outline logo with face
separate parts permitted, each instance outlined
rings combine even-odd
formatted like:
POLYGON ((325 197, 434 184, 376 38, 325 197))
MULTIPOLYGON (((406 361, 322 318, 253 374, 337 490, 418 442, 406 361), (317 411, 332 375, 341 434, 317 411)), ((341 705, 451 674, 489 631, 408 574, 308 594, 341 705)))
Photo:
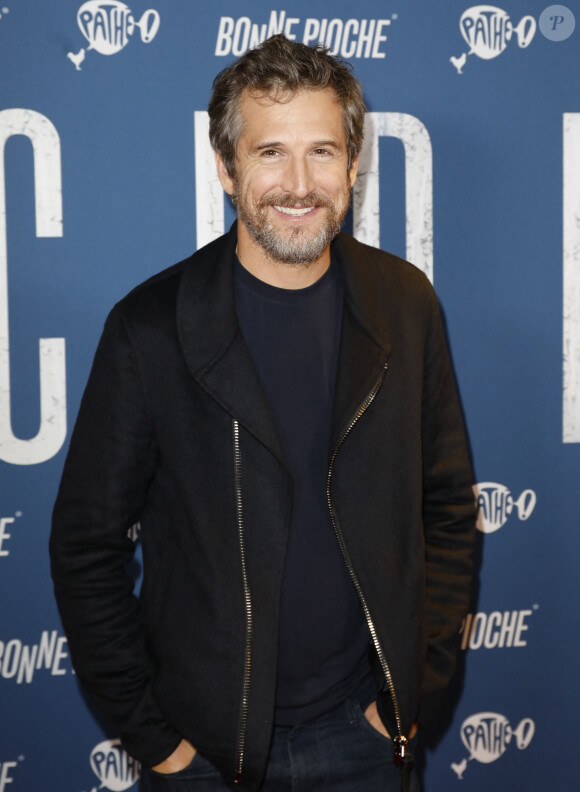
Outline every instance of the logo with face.
POLYGON ((115 739, 104 741, 96 745, 90 753, 90 766, 100 782, 99 789, 105 789, 111 792, 124 792, 133 786, 140 779, 140 763, 128 755, 121 745, 120 740, 115 739))
POLYGON ((502 714, 491 712, 481 712, 472 715, 465 719, 460 728, 461 739, 469 754, 464 759, 457 763, 452 763, 451 768, 461 780, 470 760, 475 760, 483 764, 489 764, 500 758, 505 752, 513 740, 520 751, 528 747, 535 733, 535 725, 533 720, 529 718, 522 719, 516 728, 512 728, 507 718, 502 714))
POLYGON ((503 527, 515 509, 520 520, 525 521, 531 516, 536 504, 536 493, 530 489, 524 490, 516 500, 506 486, 493 482, 483 482, 475 485, 474 490, 478 510, 477 527, 483 533, 492 533, 503 527))
POLYGON ((155 37, 158 31, 160 23, 159 13, 153 9, 146 10, 137 22, 129 6, 119 0, 88 0, 78 9, 77 16, 78 27, 90 46, 81 48, 78 53, 68 52, 67 56, 74 64, 76 69, 80 71, 87 51, 94 50, 103 55, 112 55, 116 54, 126 47, 138 27, 141 41, 149 44, 155 37))
POLYGON ((470 49, 457 57, 451 56, 450 61, 455 67, 458 73, 462 75, 462 70, 469 55, 474 55, 485 60, 490 60, 497 57, 503 53, 515 34, 519 48, 525 48, 531 43, 536 31, 536 20, 530 15, 522 17, 518 24, 514 25, 506 11, 491 5, 482 5, 467 8, 461 16, 459 23, 460 33, 470 49))

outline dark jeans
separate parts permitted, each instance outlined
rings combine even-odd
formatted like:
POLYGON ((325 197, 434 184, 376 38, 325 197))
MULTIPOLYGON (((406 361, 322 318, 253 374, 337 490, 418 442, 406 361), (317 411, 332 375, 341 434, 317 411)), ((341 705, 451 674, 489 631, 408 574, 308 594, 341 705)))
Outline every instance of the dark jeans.
MULTIPOLYGON (((376 690, 371 679, 362 684, 352 697, 328 713, 299 727, 275 727, 266 777, 260 792, 382 792, 401 792, 402 786, 401 768, 394 765, 392 742, 374 729, 364 716, 364 710, 376 697, 376 690)), ((227 792, 228 788, 215 768, 198 753, 187 768, 175 774, 165 775, 142 768, 140 792, 227 792)), ((407 789, 411 792, 417 792, 420 788, 415 772, 411 771, 407 789)))

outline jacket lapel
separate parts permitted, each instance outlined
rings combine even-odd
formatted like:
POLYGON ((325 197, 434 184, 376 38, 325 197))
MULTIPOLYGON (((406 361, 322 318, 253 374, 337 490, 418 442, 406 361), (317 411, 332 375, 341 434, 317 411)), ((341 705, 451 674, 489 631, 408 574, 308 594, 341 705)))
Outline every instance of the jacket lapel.
MULTIPOLYGON (((233 268, 237 237, 235 223, 228 233, 195 253, 185 266, 178 297, 177 312, 178 334, 189 370, 201 387, 234 418, 275 455, 286 468, 287 463, 273 415, 237 321, 234 297, 233 268)), ((348 236, 340 234, 333 244, 332 251, 341 268, 345 289, 345 298, 332 426, 332 447, 377 380, 391 352, 390 335, 384 302, 376 291, 377 279, 369 276, 371 249, 367 249, 348 236)))
POLYGON ((273 416, 248 349, 239 328, 235 308, 233 274, 234 257, 237 237, 235 224, 229 233, 194 254, 185 267, 178 295, 177 312, 178 333, 186 361, 191 374, 201 387, 234 418, 275 455, 283 465, 287 465, 273 416))
POLYGON ((335 392, 332 427, 332 449, 336 445, 342 433, 376 382, 390 356, 391 346, 388 320, 384 308, 384 300, 377 291, 377 277, 370 277, 372 264, 364 254, 372 254, 372 249, 366 249, 350 237, 340 234, 333 244, 332 251, 341 267, 345 290, 345 299, 342 326, 337 381, 335 392))

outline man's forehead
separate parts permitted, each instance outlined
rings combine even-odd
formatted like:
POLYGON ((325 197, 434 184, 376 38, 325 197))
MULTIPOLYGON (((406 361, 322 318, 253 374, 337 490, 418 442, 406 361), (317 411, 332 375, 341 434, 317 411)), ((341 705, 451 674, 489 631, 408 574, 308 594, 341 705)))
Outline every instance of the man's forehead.
POLYGON ((245 90, 240 99, 239 108, 241 125, 240 138, 249 133, 253 136, 267 134, 265 126, 276 127, 283 131, 286 127, 302 128, 316 124, 322 128, 335 128, 335 136, 344 137, 344 127, 341 107, 333 90, 329 88, 321 89, 299 89, 298 91, 272 92, 245 90))
POLYGON ((317 103, 321 101, 331 101, 340 107, 338 99, 333 89, 328 87, 320 88, 300 88, 296 90, 292 90, 282 87, 275 87, 269 90, 245 88, 240 97, 239 108, 243 116, 250 114, 258 108, 265 109, 276 107, 283 107, 292 103, 297 99, 305 103, 317 103))

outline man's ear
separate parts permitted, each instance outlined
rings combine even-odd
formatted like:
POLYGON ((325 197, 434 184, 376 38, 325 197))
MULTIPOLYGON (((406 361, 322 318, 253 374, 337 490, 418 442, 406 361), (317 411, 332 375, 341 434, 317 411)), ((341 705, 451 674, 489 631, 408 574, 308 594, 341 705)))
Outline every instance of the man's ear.
POLYGON ((359 160, 357 156, 353 161, 348 172, 348 177, 351 189, 354 185, 356 181, 358 170, 359 160))
POLYGON ((232 195, 235 191, 235 185, 234 181, 228 172, 224 162, 220 154, 216 152, 214 152, 215 159, 218 176, 223 189, 227 194, 232 195))

